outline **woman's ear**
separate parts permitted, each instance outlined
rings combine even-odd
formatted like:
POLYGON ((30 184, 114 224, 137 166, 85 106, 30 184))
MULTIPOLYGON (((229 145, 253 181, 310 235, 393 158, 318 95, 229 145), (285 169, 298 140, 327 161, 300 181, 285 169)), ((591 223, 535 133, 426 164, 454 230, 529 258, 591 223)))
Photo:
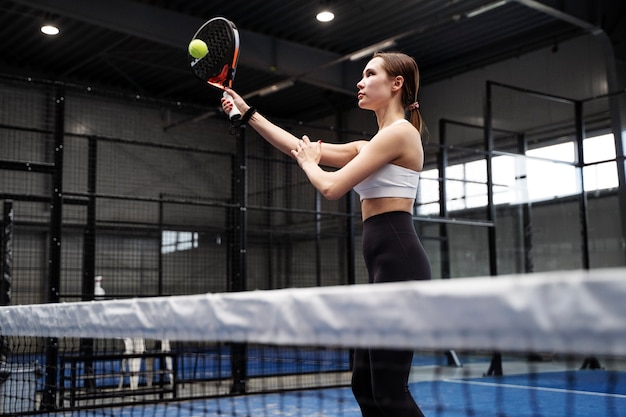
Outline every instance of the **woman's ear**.
POLYGON ((404 83, 404 79, 403 76, 399 75, 395 77, 394 80, 392 88, 394 91, 398 90, 402 88, 404 83))

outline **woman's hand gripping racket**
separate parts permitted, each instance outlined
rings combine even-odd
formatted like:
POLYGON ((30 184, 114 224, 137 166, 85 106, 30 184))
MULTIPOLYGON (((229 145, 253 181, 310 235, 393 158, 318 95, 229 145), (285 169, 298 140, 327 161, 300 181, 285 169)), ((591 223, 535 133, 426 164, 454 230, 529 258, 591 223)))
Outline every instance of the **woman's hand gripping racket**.
MULTIPOLYGON (((216 88, 223 90, 227 87, 232 87, 239 55, 239 35, 236 26, 230 21, 222 17, 215 17, 204 23, 195 34, 189 46, 189 60, 192 72, 198 78, 216 88)), ((242 116, 235 105, 228 116, 232 122, 242 116)), ((224 90, 224 97, 232 101, 232 97, 224 90)))

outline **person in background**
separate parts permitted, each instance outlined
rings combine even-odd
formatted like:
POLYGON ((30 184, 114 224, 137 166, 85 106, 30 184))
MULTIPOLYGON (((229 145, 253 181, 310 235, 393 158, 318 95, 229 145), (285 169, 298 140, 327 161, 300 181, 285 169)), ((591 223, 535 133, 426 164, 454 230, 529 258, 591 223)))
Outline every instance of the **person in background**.
POLYGON ((94 295, 95 300, 100 300, 104 299, 106 293, 103 287, 102 288, 102 283, 103 277, 101 276, 96 276, 94 280, 94 295))

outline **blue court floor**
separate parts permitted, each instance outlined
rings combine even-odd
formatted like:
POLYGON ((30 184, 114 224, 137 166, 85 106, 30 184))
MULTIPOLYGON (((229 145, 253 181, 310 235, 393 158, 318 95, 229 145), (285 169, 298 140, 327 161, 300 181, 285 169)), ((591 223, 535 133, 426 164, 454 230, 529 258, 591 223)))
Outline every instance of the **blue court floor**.
MULTIPOLYGON (((549 372, 543 373, 494 377, 447 379, 436 382, 417 382, 409 384, 411 391, 427 417, 464 417, 473 416, 488 417, 626 417, 626 372, 613 372, 601 370, 549 372)), ((211 416, 251 416, 360 417, 360 413, 349 388, 290 392, 279 394, 254 395, 156 405, 145 405, 121 409, 96 412, 98 414, 124 417, 153 416, 158 417, 173 416, 188 417, 211 416)), ((75 412, 72 416, 82 415, 75 412)))

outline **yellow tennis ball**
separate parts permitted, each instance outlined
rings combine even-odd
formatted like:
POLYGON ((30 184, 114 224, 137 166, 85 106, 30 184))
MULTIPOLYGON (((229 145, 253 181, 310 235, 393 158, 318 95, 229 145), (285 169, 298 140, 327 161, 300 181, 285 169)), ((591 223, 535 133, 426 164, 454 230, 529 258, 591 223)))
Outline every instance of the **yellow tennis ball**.
POLYGON ((191 56, 198 59, 202 58, 207 55, 208 51, 207 44, 203 41, 199 39, 195 39, 190 42, 188 49, 191 56))

